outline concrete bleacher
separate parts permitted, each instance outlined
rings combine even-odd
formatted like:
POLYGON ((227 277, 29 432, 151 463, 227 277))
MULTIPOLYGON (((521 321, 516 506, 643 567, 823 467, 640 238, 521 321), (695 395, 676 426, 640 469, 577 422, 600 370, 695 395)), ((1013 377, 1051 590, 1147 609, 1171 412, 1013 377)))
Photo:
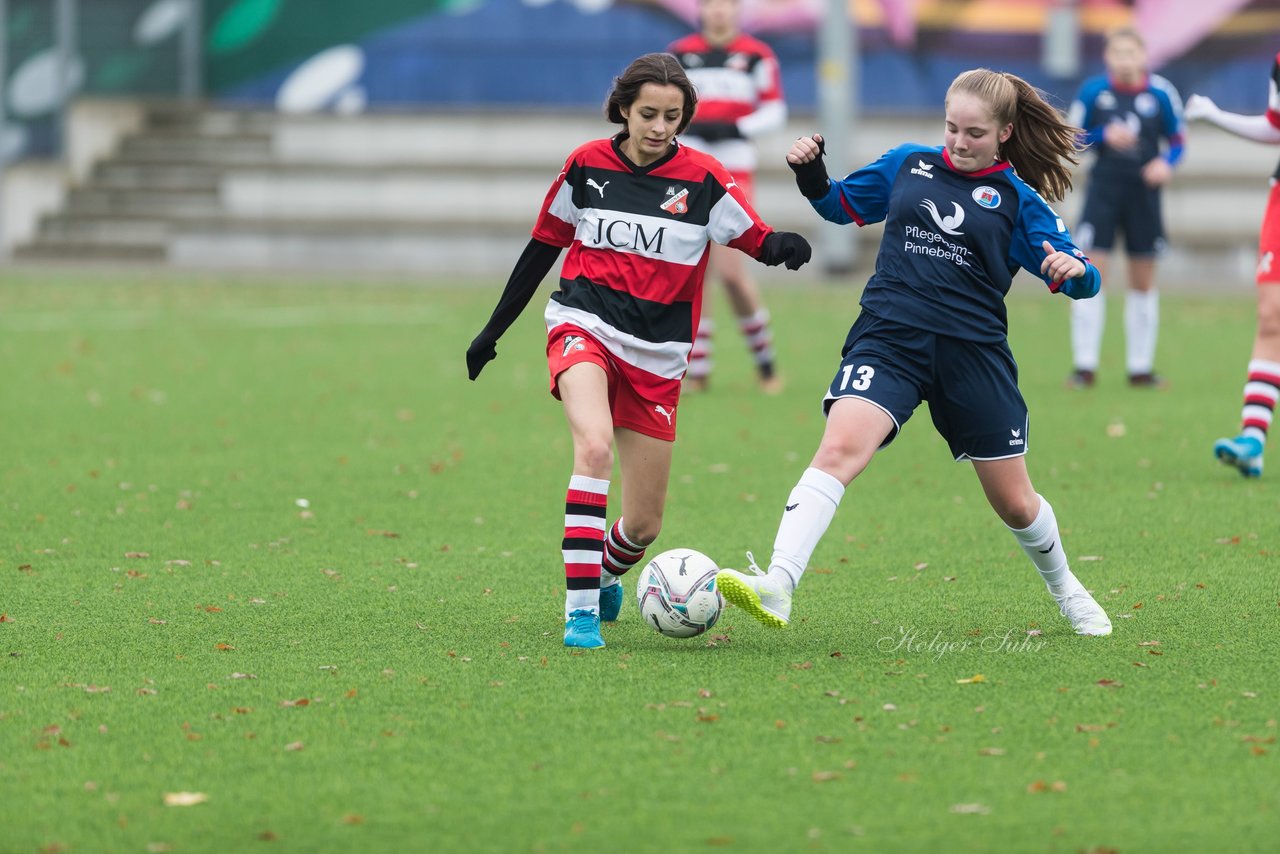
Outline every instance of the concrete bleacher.
MULTIPOLYGON (((434 276, 505 276, 525 243, 539 206, 566 155, 580 142, 609 134, 611 127, 596 113, 387 113, 356 116, 286 115, 263 111, 86 101, 75 105, 70 116, 69 166, 64 188, 39 194, 43 207, 11 251, 16 260, 97 263, 117 261, 164 263, 183 267, 392 271, 434 276)), ((1162 265, 1162 281, 1246 286, 1251 282, 1257 232, 1276 150, 1242 141, 1207 126, 1193 130, 1186 159, 1166 197, 1171 252, 1162 265)), ((781 159, 791 139, 814 126, 804 115, 762 142, 757 207, 771 225, 815 236, 819 225, 781 159)), ((900 141, 941 142, 940 119, 868 117, 847 134, 828 133, 831 169, 848 169, 872 159, 900 141)), ((874 227, 848 232, 863 267, 871 263, 880 231, 874 227)), ((1078 192, 1059 207, 1071 223, 1080 199, 1078 192)), ((20 186, 27 176, 20 163, 9 177, 20 186)))

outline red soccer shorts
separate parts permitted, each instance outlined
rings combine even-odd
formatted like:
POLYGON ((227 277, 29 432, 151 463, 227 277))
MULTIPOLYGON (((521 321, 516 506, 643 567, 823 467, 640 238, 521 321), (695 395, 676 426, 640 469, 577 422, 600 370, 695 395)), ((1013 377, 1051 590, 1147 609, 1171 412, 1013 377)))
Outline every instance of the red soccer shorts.
POLYGON ((1271 188, 1263 219, 1259 242, 1259 251, 1256 278, 1257 285, 1280 285, 1280 182, 1276 182, 1271 188))
POLYGON ((609 403, 614 427, 633 430, 644 435, 667 441, 674 441, 676 429, 676 403, 666 405, 642 398, 627 375, 623 365, 609 353, 606 348, 585 332, 560 325, 548 339, 547 353, 551 393, 559 400, 558 376, 573 365, 585 362, 599 365, 607 375, 609 403))

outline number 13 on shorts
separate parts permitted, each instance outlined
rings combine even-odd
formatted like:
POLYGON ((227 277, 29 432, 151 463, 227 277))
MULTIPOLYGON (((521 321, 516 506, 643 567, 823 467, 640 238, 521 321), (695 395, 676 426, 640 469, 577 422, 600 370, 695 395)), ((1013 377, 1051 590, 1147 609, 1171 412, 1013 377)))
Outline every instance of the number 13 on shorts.
POLYGON ((874 367, 867 365, 855 367, 851 365, 844 365, 842 369, 842 374, 840 386, 840 391, 852 390, 861 391, 867 390, 875 373, 874 367))

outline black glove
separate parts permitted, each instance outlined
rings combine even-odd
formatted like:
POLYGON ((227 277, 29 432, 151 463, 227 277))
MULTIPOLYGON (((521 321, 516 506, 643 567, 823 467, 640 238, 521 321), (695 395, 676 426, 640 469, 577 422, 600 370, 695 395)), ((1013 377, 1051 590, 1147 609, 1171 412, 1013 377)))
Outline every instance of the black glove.
POLYGON ((775 231, 766 236, 762 244, 758 260, 768 266, 783 264, 790 270, 797 270, 811 259, 812 249, 804 237, 796 233, 775 231))
POLYGON ((484 366, 496 357, 495 341, 483 333, 474 339, 466 353, 466 357, 469 379, 473 381, 477 378, 484 366))
POLYGON ((700 138, 707 142, 716 142, 733 139, 742 139, 743 135, 736 124, 732 122, 695 122, 688 128, 687 133, 700 138))
POLYGON ((802 195, 811 200, 816 200, 825 196, 829 189, 830 183, 824 160, 825 152, 825 139, 818 140, 819 154, 814 160, 801 164, 794 164, 787 160, 788 165, 795 174, 796 183, 802 195))

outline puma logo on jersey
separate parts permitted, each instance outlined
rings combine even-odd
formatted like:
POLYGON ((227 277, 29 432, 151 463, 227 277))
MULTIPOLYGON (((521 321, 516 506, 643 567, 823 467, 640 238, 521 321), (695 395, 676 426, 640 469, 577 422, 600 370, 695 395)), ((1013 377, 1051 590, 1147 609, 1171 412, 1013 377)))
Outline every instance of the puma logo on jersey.
POLYGON ((1269 251, 1260 256, 1257 272, 1258 274, 1269 275, 1272 271, 1272 267, 1274 259, 1274 253, 1269 251))
POLYGON ((674 409, 668 410, 660 405, 655 405, 653 410, 657 413, 663 415, 666 419, 669 426, 672 424, 672 417, 674 413, 674 409))
POLYGON ((935 178, 931 171, 933 167, 933 164, 927 164, 922 160, 918 160, 918 166, 914 167, 910 170, 911 174, 921 176, 930 179, 935 178))
POLYGON ((930 214, 938 228, 951 235, 962 236, 963 232, 958 230, 965 218, 965 212, 957 202, 953 202, 954 211, 952 215, 944 216, 940 213, 935 203, 931 200, 925 199, 921 204, 930 214))
POLYGON ((598 183, 593 179, 589 178, 586 183, 590 187, 596 189, 599 193, 601 199, 603 199, 605 189, 610 181, 606 181, 603 185, 598 183))
POLYGON ((564 339, 564 346, 562 354, 562 358, 566 356, 572 350, 585 350, 584 338, 582 336, 566 335, 564 339))

